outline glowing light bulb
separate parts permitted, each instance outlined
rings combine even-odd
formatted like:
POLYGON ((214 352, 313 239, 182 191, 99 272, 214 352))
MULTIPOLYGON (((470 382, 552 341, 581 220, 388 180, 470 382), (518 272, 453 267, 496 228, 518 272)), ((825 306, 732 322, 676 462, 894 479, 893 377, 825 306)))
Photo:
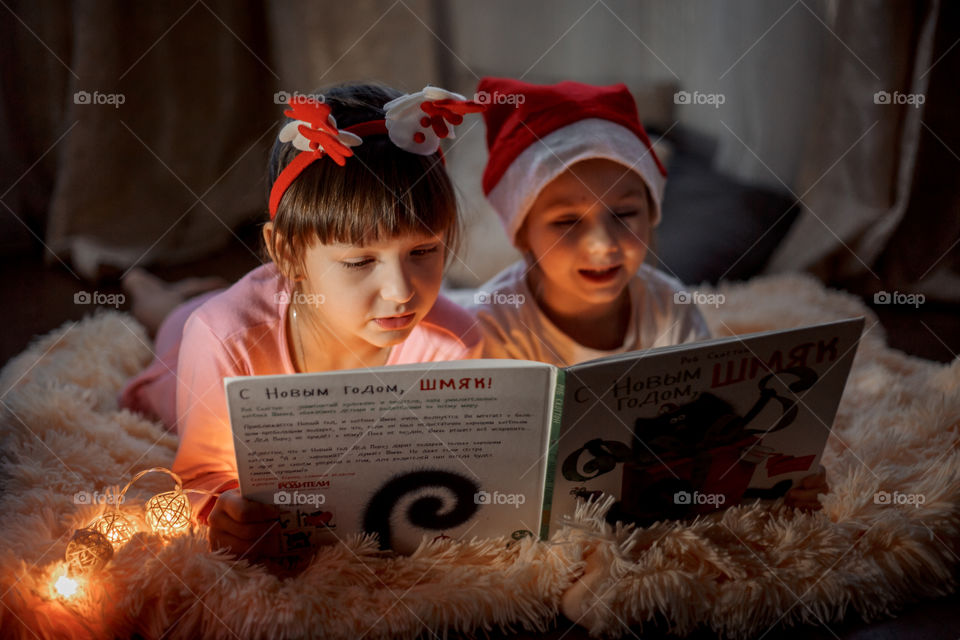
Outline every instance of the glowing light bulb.
POLYGON ((70 566, 68 562, 61 562, 54 569, 51 575, 49 584, 51 596, 64 600, 78 599, 84 596, 84 589, 86 585, 86 580, 84 576, 76 574, 74 569, 70 566))
POLYGON ((186 529, 190 523, 190 505, 188 499, 180 490, 158 494, 148 500, 145 506, 145 518, 155 532, 163 534, 171 534, 186 529))
POLYGON ((66 560, 72 574, 79 574, 101 570, 113 556, 114 550, 109 540, 104 534, 92 529, 87 528, 76 530, 66 549, 66 560))
POLYGON ((79 591, 79 586, 78 581, 66 575, 62 575, 55 581, 54 588, 59 595, 65 598, 73 597, 79 591))
POLYGON ((129 540, 136 531, 136 526, 119 512, 110 511, 89 524, 88 528, 103 534, 112 545, 115 550, 118 549, 129 540))

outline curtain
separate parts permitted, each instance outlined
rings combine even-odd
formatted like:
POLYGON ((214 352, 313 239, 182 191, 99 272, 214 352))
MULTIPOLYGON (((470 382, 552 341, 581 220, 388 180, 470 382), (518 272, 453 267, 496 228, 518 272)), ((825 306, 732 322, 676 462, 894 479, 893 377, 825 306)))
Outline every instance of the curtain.
POLYGON ((283 113, 274 96, 279 92, 308 92, 322 85, 359 80, 379 80, 406 90, 418 90, 435 77, 437 41, 430 27, 434 19, 430 0, 352 3, 243 0, 176 0, 160 3, 132 3, 121 0, 80 0, 41 3, 9 2, 0 29, 7 49, 0 64, 1 174, 8 187, 2 198, 6 245, 15 250, 15 239, 43 241, 48 261, 69 264, 82 276, 95 279, 102 265, 124 268, 137 264, 177 264, 209 253, 229 243, 238 224, 265 216, 267 154, 283 113))
POLYGON ((954 117, 960 106, 955 80, 960 70, 960 49, 954 47, 960 38, 960 11, 955 3, 938 2, 894 3, 880 1, 836 2, 831 11, 830 27, 836 36, 830 44, 819 106, 808 125, 808 144, 796 190, 804 210, 768 264, 768 271, 810 270, 826 282, 868 295, 881 292, 922 293, 928 300, 960 301, 960 191, 960 134, 954 117))
POLYGON ((687 90, 720 91, 728 98, 723 108, 677 108, 671 119, 709 133, 718 140, 717 168, 746 180, 766 180, 799 196, 804 210, 767 267, 771 271, 810 270, 828 282, 869 293, 876 290, 924 291, 931 299, 958 300, 960 208, 956 189, 960 147, 954 116, 960 106, 954 80, 960 71, 960 25, 957 3, 818 0, 814 2, 722 2, 699 9, 667 1, 531 4, 372 0, 361 3, 247 0, 174 0, 164 3, 131 3, 120 0, 10 0, 1 11, 0 104, 0 243, 7 253, 26 243, 44 242, 48 261, 69 263, 83 275, 94 278, 99 267, 179 263, 207 254, 228 243, 237 225, 264 217, 266 155, 281 115, 274 93, 303 91, 342 81, 379 80, 409 91, 437 82, 468 92, 482 73, 524 75, 532 81, 570 77, 589 82, 665 80, 687 90), (878 91, 891 95, 891 102, 874 102, 878 91))

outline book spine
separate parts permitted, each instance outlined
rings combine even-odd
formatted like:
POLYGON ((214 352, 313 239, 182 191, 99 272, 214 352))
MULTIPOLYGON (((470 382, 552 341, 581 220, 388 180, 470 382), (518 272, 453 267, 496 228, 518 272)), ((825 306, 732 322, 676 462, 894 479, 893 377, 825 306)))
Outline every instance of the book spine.
POLYGON ((549 534, 555 475, 557 466, 558 442, 561 430, 561 425, 565 392, 565 380, 566 372, 562 369, 557 369, 551 418, 551 422, 547 453, 540 534, 540 538, 544 540, 548 539, 549 534))

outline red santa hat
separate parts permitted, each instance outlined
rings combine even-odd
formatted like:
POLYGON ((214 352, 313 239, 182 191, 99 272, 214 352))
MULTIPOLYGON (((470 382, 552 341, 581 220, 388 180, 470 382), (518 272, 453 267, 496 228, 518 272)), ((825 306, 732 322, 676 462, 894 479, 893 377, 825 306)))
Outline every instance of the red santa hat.
POLYGON ((483 78, 479 84, 476 100, 486 105, 484 114, 489 155, 483 178, 483 191, 500 217, 512 242, 528 211, 543 188, 577 161, 598 158, 609 159, 635 171, 648 185, 654 203, 653 224, 657 224, 661 216, 660 207, 667 173, 656 155, 638 117, 635 101, 624 84, 600 87, 568 81, 553 85, 536 85, 505 78, 483 78))

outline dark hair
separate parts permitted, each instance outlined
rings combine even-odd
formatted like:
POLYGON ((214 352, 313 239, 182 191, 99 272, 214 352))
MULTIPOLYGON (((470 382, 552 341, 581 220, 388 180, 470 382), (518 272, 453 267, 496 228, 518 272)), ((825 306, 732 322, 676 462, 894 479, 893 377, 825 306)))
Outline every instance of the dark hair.
MULTIPOLYGON (((438 153, 424 156, 401 150, 385 135, 364 136, 362 144, 352 148, 354 155, 341 167, 328 158, 313 162, 300 173, 283 195, 275 217, 271 254, 277 258, 279 270, 288 276, 290 265, 302 270, 305 251, 317 241, 324 243, 364 244, 413 233, 429 233, 443 236, 448 257, 454 252, 459 233, 455 192, 438 153)), ((383 104, 403 94, 387 86, 371 84, 353 84, 333 87, 317 92, 330 107, 339 129, 355 124, 384 118, 383 104)), ((276 140, 271 153, 268 177, 271 186, 285 167, 300 153, 292 144, 276 140)))

